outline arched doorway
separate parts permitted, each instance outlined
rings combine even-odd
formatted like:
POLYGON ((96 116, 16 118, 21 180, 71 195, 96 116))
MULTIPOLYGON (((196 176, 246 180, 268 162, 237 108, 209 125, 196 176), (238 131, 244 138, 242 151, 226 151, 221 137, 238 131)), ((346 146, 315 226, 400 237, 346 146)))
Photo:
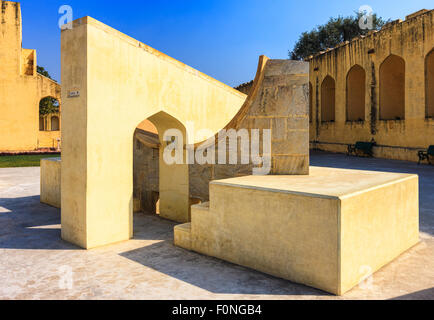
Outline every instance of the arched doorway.
POLYGON ((347 85, 347 97, 346 101, 347 121, 365 121, 365 93, 366 75, 364 69, 358 65, 354 65, 348 73, 346 87, 347 85))
POLYGON ((429 118, 433 118, 434 116, 434 48, 427 56, 425 62, 426 85, 426 117, 429 118))
POLYGON ((159 199, 159 158, 160 142, 157 128, 148 119, 139 124, 135 131, 134 136, 133 172, 133 186, 134 212, 141 212, 153 214, 158 214, 160 213, 158 205, 159 199))
POLYGON ((39 103, 39 131, 60 131, 60 120, 58 116, 60 109, 60 105, 59 101, 55 98, 50 96, 48 96, 41 99, 39 103), (54 124, 54 129, 52 128, 54 124))
POLYGON ((133 183, 134 212, 142 211, 146 213, 157 214, 161 217, 179 222, 190 222, 189 176, 188 165, 186 161, 186 130, 183 124, 165 112, 159 112, 139 124, 134 132, 133 183), (180 159, 176 158, 176 153, 180 155, 180 159), (171 162, 172 157, 176 162, 171 162))
POLYGON ((331 76, 327 76, 323 81, 321 87, 321 122, 330 122, 335 121, 335 80, 331 76))
POLYGON ((391 55, 383 61, 380 67, 380 120, 405 120, 405 61, 400 57, 395 55, 391 55))

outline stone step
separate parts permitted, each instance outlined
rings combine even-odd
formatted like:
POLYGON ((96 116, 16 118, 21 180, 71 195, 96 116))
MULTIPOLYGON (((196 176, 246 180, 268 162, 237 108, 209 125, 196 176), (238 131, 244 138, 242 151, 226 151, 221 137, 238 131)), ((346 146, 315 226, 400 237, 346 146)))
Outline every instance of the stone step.
POLYGON ((210 182, 210 196, 212 206, 207 203, 191 206, 191 223, 177 227, 175 231, 175 245, 275 276, 326 291, 338 295, 342 295, 419 242, 418 176, 398 173, 310 167, 310 175, 248 176, 214 181, 210 182))
POLYGON ((187 223, 175 226, 174 231, 174 244, 179 247, 183 248, 187 250, 192 250, 191 247, 191 223, 187 223))

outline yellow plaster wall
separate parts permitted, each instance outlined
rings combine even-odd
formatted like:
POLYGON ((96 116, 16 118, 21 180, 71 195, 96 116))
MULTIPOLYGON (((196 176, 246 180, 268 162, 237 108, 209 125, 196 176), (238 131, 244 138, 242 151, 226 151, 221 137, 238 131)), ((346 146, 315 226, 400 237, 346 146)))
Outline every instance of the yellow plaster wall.
MULTIPOLYGON (((237 264, 249 267, 265 273, 322 288, 335 288, 338 280, 338 253, 336 249, 338 245, 338 236, 336 229, 338 218, 338 201, 276 192, 264 192, 257 188, 242 188, 219 185, 220 180, 210 183, 210 207, 208 211, 192 208, 191 235, 191 250, 215 257, 237 264)), ((257 177, 259 188, 263 179, 273 178, 280 179, 275 176, 257 177)), ((249 177, 232 179, 236 185, 236 179, 244 179, 249 177)))
POLYGON ((38 137, 37 148, 40 149, 44 149, 48 148, 53 149, 60 149, 60 145, 61 145, 60 141, 57 140, 60 139, 60 131, 39 131, 38 133, 38 137))
POLYGON ((340 270, 341 276, 340 293, 344 293, 359 283, 362 278, 375 272, 411 247, 419 242, 419 185, 417 176, 410 176, 366 191, 362 193, 341 197, 340 238, 340 270))
POLYGON ((417 243, 419 238, 418 177, 414 175, 311 167, 309 176, 250 176, 214 181, 210 184, 210 203, 192 206, 192 223, 175 227, 174 233, 175 245, 267 273, 279 277, 314 287, 338 295, 343 294, 417 243))
MULTIPOLYGON (((84 248, 88 248, 86 207, 87 191, 87 159, 88 155, 87 144, 87 50, 87 30, 85 26, 81 27, 76 26, 73 31, 62 32, 61 41, 62 89, 62 98, 65 102, 62 109, 62 136, 64 140, 62 151, 61 169, 62 173, 61 184, 62 193, 61 198, 61 210, 62 239, 68 241, 84 248), (76 87, 80 84, 80 96, 67 99, 68 93, 65 87, 76 87), (68 54, 64 53, 68 50, 68 54)), ((113 155, 117 152, 116 146, 113 146, 113 155)), ((117 213, 112 212, 112 217, 117 213)), ((92 191, 98 193, 98 189, 92 191)))
MULTIPOLYGON (((129 239, 132 235, 133 189, 133 141, 135 128, 144 120, 162 112, 178 120, 184 127, 188 121, 194 121, 196 130, 207 128, 214 132, 224 127, 236 114, 245 100, 245 95, 109 27, 91 18, 87 17, 74 22, 73 30, 62 31, 62 137, 63 141, 62 162, 62 238, 86 248, 90 248, 129 239), (70 91, 80 91, 79 97, 69 97, 70 91)), ((174 185, 185 183, 174 178, 170 183, 174 185)), ((166 124, 153 122, 157 128, 166 124)), ((183 221, 189 218, 184 216, 183 221)))
MULTIPOLYGON (((345 152, 347 144, 353 144, 358 141, 370 141, 374 138, 378 145, 374 150, 374 156, 385 158, 414 161, 418 160, 417 153, 418 149, 426 149, 430 145, 434 145, 434 119, 426 117, 426 104, 425 57, 434 49, 434 11, 429 11, 422 14, 407 18, 404 22, 396 21, 386 26, 379 32, 373 32, 368 35, 343 44, 334 49, 309 58, 310 66, 310 81, 312 85, 313 117, 310 130, 311 147, 330 151, 345 152), (405 60, 405 120, 398 121, 394 120, 380 121, 380 66, 390 54, 397 55, 405 60), (347 75, 351 68, 356 64, 361 66, 366 73, 365 94, 364 122, 347 121, 346 112, 346 85, 347 75), (336 109, 335 122, 324 122, 321 113, 321 84, 327 76, 331 76, 336 82, 336 96, 335 103, 336 109)), ((391 94, 397 96, 403 93, 397 92, 391 94)))
MULTIPOLYGON (((60 86, 55 82, 36 73, 37 62, 35 50, 22 49, 21 45, 22 39, 22 25, 20 4, 15 2, 1 1, 0 47, 0 130, 0 151, 30 151, 38 148, 39 125, 39 101, 46 96, 52 96, 60 101, 60 86)), ((58 132, 55 139, 60 138, 60 132, 58 132)))

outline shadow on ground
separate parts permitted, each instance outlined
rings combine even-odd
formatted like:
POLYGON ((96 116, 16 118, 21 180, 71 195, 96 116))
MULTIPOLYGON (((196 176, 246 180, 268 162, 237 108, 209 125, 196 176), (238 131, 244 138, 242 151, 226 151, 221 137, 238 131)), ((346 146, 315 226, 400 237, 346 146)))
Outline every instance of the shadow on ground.
MULTIPOLYGON (((296 284, 222 261, 214 258, 208 257, 173 246, 173 229, 176 223, 162 219, 155 215, 145 214, 135 214, 134 221, 134 240, 152 241, 157 243, 134 250, 122 253, 121 256, 162 273, 213 293, 235 294, 328 296, 328 294, 318 290, 301 285, 296 284)), ((75 246, 61 240, 60 217, 60 210, 40 203, 39 196, 17 198, 0 198, 0 249, 45 250, 82 250, 75 246)))
POLYGON ((76 249, 78 248, 61 240, 60 217, 60 210, 40 203, 40 196, 31 196, 33 197, 11 198, 0 198, 0 233, 0 249, 32 249, 67 250, 76 249))
POLYGON ((434 300, 434 287, 429 289, 416 292, 406 295, 395 298, 390 300, 434 300))
POLYGON ((324 296, 328 294, 319 290, 296 284, 223 261, 179 248, 173 245, 173 228, 176 224, 153 215, 145 214, 136 214, 134 239, 159 240, 161 242, 120 254, 124 257, 162 273, 213 293, 223 294, 276 295, 287 295, 324 296))

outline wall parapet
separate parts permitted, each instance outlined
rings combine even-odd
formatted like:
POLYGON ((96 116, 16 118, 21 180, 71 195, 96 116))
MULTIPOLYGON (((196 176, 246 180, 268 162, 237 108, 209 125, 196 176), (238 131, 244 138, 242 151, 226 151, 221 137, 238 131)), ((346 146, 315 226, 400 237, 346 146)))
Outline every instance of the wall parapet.
POLYGON ((336 46, 320 52, 316 54, 310 56, 305 59, 305 61, 310 61, 324 55, 329 54, 336 50, 343 49, 347 46, 353 42, 360 41, 371 41, 375 37, 382 37, 385 32, 389 29, 396 26, 400 25, 404 25, 409 26, 410 24, 417 23, 416 18, 421 18, 419 19, 428 18, 434 16, 434 9, 431 10, 423 9, 407 16, 405 20, 398 19, 390 22, 384 25, 381 30, 373 30, 364 35, 359 36, 354 38, 349 41, 345 41, 340 43, 336 46))

